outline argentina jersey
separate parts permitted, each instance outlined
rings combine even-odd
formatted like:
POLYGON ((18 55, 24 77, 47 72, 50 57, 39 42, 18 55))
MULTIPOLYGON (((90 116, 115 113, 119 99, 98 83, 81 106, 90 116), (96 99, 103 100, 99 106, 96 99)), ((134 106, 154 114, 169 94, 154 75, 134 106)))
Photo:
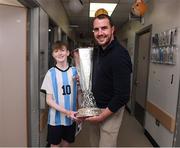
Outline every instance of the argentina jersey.
MULTIPOLYGON (((52 67, 47 73, 45 77, 45 79, 42 85, 42 90, 44 86, 44 88, 46 91, 48 93, 53 95, 53 100, 59 105, 63 107, 67 110, 77 111, 76 110, 77 86, 76 82, 77 81, 72 78, 77 75, 77 72, 75 67, 70 67, 67 69, 63 71, 63 70, 56 68, 58 67, 52 67), (47 91, 48 89, 49 91, 49 92, 47 91)), ((67 126, 72 124, 74 122, 69 118, 65 115, 65 114, 58 111, 53 108, 50 107, 49 109, 48 118, 48 124, 53 125, 63 125, 67 126)))

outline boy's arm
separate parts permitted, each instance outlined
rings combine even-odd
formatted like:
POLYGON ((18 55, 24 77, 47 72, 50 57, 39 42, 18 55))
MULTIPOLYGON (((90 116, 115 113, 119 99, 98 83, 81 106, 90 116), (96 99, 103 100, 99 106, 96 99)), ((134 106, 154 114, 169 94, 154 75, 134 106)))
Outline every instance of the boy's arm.
POLYGON ((74 115, 75 113, 72 111, 67 110, 62 106, 58 105, 53 99, 52 94, 47 94, 46 97, 46 101, 49 106, 55 109, 60 112, 64 113, 66 116, 74 119, 75 118, 74 115))

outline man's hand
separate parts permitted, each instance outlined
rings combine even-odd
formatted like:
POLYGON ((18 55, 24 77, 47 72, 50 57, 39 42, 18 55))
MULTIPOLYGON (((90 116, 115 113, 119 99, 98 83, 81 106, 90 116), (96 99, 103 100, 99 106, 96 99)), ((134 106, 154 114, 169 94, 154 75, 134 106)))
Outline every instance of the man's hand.
POLYGON ((104 119, 101 114, 100 115, 86 118, 85 117, 85 121, 88 121, 94 123, 102 122, 104 119))
POLYGON ((95 123, 102 122, 103 121, 112 114, 114 113, 112 112, 107 108, 105 109, 101 109, 102 113, 97 116, 89 117, 84 120, 87 121, 95 123))

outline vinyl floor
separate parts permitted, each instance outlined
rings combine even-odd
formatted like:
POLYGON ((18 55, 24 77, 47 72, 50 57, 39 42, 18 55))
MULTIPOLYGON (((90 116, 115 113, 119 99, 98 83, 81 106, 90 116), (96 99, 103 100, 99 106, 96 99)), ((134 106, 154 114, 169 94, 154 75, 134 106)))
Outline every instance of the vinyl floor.
MULTIPOLYGON (((117 146, 120 147, 153 147, 152 145, 144 134, 144 131, 142 127, 139 123, 135 118, 135 117, 130 114, 125 110, 121 127, 119 133, 117 146)), ((89 138, 88 131, 88 123, 84 123, 83 122, 82 129, 76 137, 75 143, 71 144, 72 147, 89 147, 90 145, 88 136, 89 138)))

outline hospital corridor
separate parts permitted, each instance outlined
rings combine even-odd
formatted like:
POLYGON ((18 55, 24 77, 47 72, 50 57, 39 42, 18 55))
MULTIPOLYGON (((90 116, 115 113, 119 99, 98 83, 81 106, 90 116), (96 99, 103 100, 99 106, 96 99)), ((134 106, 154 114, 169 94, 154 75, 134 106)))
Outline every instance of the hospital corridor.
MULTIPOLYGON (((66 109, 62 111, 62 119, 56 125, 63 120, 63 124, 67 121, 69 123, 64 125, 70 125, 70 119, 75 118, 76 114, 68 114, 66 110, 68 108, 65 99, 59 103, 60 95, 55 96, 56 92, 61 91, 54 87, 57 81, 53 76, 52 70, 54 67, 61 72, 69 70, 69 65, 73 65, 77 71, 72 71, 73 78, 69 81, 67 76, 61 75, 67 80, 68 84, 62 80, 62 87, 57 86, 63 90, 62 96, 70 95, 72 99, 76 97, 76 91, 80 91, 79 87, 83 93, 87 90, 84 86, 88 87, 88 97, 84 97, 89 99, 86 105, 92 103, 97 104, 101 107, 112 98, 104 97, 101 103, 99 98, 94 101, 93 95, 116 94, 120 89, 110 89, 113 87, 120 87, 124 90, 126 86, 129 92, 126 96, 126 91, 122 91, 127 98, 122 104, 125 108, 117 140, 117 147, 180 147, 180 35, 180 0, 0 0, 0 110, 0 147, 46 147, 50 146, 47 140, 47 127, 50 122, 56 123, 58 111, 49 107, 47 97, 58 98, 55 103, 59 104, 62 103, 66 109), (77 50, 80 53, 80 49, 90 49, 103 59, 109 46, 117 40, 118 45, 114 43, 113 47, 120 46, 124 53, 128 55, 129 61, 129 65, 126 75, 122 72, 124 67, 115 65, 123 62, 128 64, 121 59, 125 55, 119 56, 114 54, 117 58, 110 61, 104 60, 103 73, 99 70, 99 61, 90 54, 81 57, 77 55, 84 60, 79 62, 75 56, 77 50), (62 60, 63 56, 58 56, 54 54, 56 51, 53 46, 56 41, 64 43, 68 45, 67 56, 71 55, 67 60, 70 64, 63 69, 59 69, 55 64, 54 59, 62 60), (42 87, 48 69, 50 74, 48 80, 52 79, 53 86, 49 89, 54 93, 49 95, 42 87), (104 15, 112 21, 112 25, 109 20, 110 29, 105 26, 98 28, 98 16, 104 15), (123 83, 128 76, 128 84, 122 86, 122 82, 112 80, 115 76, 119 81, 119 75, 106 73, 107 69, 112 72, 114 67, 121 72, 124 77, 120 77, 123 83), (96 87, 100 90, 102 87, 104 93, 96 93, 96 87), (107 81, 101 81, 104 77, 111 82, 109 87, 107 81), (107 44, 103 45, 105 39, 111 39, 107 44), (98 48, 102 50, 101 52, 94 52, 98 48), (96 79, 94 70, 97 70, 96 76, 100 79, 96 79), (110 62, 116 63, 110 67, 110 62), (50 115, 53 115, 53 120, 50 120, 50 115), (98 62, 98 66, 93 67, 98 62), (79 74, 79 78, 75 77, 79 74)), ((75 142, 70 144, 70 147, 91 147, 90 138, 89 122, 85 121, 76 126, 76 131, 75 142)), ((77 94, 78 112, 83 105, 83 97, 77 94)), ((98 108, 92 110, 93 114, 83 116, 83 112, 81 117, 92 117, 101 114, 98 108)), ((75 101, 69 100, 68 105, 75 110, 75 101)), ((107 104, 111 107, 112 112, 118 109, 107 104)), ((61 81, 60 75, 58 75, 58 82, 61 81)))

